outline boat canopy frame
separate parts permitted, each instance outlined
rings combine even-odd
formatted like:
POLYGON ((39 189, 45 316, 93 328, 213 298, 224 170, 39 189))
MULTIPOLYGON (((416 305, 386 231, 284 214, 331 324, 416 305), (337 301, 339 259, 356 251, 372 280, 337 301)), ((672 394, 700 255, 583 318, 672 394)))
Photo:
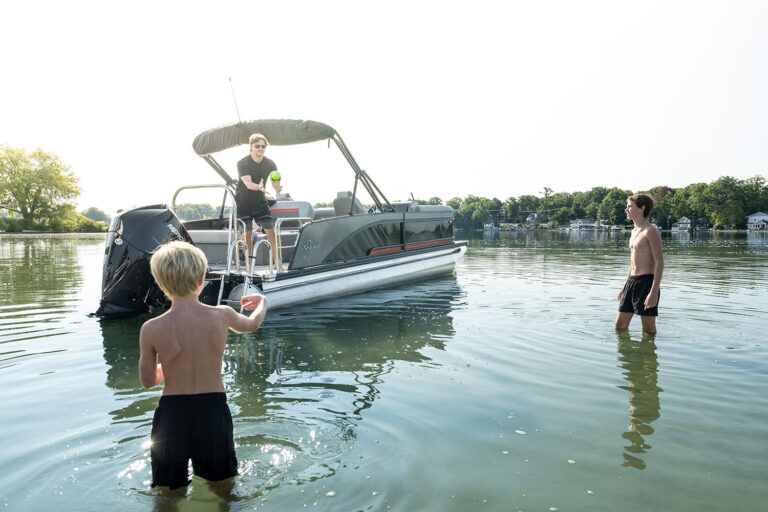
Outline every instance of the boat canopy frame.
POLYGON ((294 145, 325 140, 334 142, 355 173, 355 178, 349 215, 353 215, 353 206, 360 183, 375 203, 375 208, 382 212, 394 212, 395 209, 367 172, 361 168, 337 131, 328 125, 314 121, 278 119, 266 119, 226 124, 206 131, 198 135, 193 142, 194 151, 204 159, 225 182, 229 187, 235 187, 238 179, 233 179, 211 154, 247 143, 251 134, 256 133, 263 134, 271 145, 294 145))

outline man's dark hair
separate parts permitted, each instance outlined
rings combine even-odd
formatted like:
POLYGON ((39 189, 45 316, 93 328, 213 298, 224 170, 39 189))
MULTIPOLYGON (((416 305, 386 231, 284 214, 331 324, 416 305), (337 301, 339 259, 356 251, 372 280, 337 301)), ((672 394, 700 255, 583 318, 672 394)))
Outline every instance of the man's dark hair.
POLYGON ((639 193, 629 197, 628 199, 634 202, 639 207, 644 207, 644 218, 648 218, 650 213, 654 206, 654 202, 652 198, 646 194, 639 193))

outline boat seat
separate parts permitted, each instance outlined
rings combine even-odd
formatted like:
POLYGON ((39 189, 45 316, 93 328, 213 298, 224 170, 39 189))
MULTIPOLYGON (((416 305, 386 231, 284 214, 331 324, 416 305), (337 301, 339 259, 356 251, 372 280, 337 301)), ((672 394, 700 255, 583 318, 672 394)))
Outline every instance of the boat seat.
MULTIPOLYGON (((226 265, 228 233, 228 230, 187 230, 194 244, 203 251, 207 258, 209 265, 226 265)), ((283 261, 290 261, 294 252, 294 247, 284 247, 294 245, 299 231, 289 232, 284 231, 279 241, 283 246, 282 253, 283 261)), ((255 261, 257 265, 268 265, 268 250, 266 245, 262 245, 256 250, 255 261)), ((263 233, 254 231, 252 235, 254 245, 260 240, 265 240, 267 236, 263 233)))
POLYGON ((336 216, 344 216, 350 214, 350 207, 352 214, 361 214, 365 211, 357 196, 355 197, 353 203, 353 196, 351 191, 338 192, 337 196, 333 201, 333 206, 336 216))
MULTIPOLYGON (((187 230, 195 246, 201 249, 206 256, 209 264, 226 265, 228 235, 229 231, 226 229, 218 230, 187 230)), ((235 239, 233 235, 231 242, 235 239)))
POLYGON ((330 207, 315 208, 313 220, 322 220, 320 219, 335 217, 336 215, 334 208, 330 207))
MULTIPOLYGON (((311 203, 305 201, 281 200, 270 207, 272 217, 276 220, 281 218, 285 219, 296 218, 307 218, 312 219, 314 216, 314 209, 311 203)), ((292 223, 284 221, 280 224, 282 228, 291 227, 298 227, 298 221, 292 223)))

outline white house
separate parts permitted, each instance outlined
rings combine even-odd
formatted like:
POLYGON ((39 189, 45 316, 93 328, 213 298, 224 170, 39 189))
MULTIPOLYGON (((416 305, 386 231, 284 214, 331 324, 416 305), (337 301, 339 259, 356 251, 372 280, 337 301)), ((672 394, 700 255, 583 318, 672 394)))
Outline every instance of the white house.
POLYGON ((747 230, 764 230, 768 229, 768 213, 758 212, 748 216, 747 221, 747 230))
POLYGON ((671 227, 671 231, 686 231, 691 228, 692 223, 690 218, 683 216, 678 219, 671 227))
POLYGON ((591 229, 595 229, 596 224, 596 219, 577 219, 570 222, 570 229, 575 230, 591 229))

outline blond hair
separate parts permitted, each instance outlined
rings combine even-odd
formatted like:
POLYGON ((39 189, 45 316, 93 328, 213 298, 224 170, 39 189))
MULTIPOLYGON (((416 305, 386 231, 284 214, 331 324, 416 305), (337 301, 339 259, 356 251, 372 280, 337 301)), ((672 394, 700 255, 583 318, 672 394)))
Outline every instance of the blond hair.
POLYGON ((168 297, 174 296, 181 297, 196 293, 199 279, 206 271, 208 266, 206 257, 200 249, 186 242, 180 241, 173 241, 159 247, 151 257, 150 266, 152 275, 159 286, 168 297))
POLYGON ((258 141, 262 141, 269 146, 269 142, 265 136, 259 133, 255 133, 249 136, 249 146, 258 141))

